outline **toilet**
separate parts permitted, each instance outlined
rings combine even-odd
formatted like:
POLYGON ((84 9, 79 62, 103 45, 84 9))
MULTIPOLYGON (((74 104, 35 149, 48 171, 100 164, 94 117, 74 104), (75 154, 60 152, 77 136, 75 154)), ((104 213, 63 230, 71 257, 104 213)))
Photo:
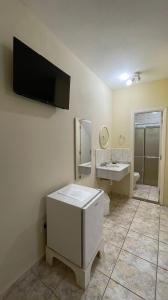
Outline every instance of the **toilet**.
POLYGON ((140 174, 138 172, 134 172, 134 176, 133 180, 134 186, 134 190, 136 188, 136 184, 137 182, 140 178, 140 174))

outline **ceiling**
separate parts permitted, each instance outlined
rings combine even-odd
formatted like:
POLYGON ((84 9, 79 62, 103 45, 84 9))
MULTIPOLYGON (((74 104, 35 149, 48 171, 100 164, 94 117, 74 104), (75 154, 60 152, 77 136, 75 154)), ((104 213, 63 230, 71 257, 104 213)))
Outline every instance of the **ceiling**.
POLYGON ((22 0, 26 5, 30 7, 33 11, 56 35, 73 53, 101 78, 109 85, 113 88, 118 88, 126 85, 119 78, 120 74, 124 72, 132 73, 138 71, 142 71, 142 82, 145 82, 164 78, 168 78, 168 0, 46 0, 22 0))

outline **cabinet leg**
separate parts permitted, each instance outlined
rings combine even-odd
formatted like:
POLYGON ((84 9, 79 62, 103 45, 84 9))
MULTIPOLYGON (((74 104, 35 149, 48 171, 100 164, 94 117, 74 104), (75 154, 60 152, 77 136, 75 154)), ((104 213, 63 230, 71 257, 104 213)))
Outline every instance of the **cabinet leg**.
POLYGON ((86 289, 88 285, 90 280, 91 266, 89 265, 87 269, 84 270, 80 269, 82 270, 78 269, 74 270, 76 277, 76 281, 79 286, 83 289, 86 289))

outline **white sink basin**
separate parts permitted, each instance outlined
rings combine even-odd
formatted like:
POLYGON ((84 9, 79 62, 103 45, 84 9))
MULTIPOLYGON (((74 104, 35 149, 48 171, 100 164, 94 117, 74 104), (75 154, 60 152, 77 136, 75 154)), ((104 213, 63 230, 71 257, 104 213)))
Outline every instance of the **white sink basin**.
POLYGON ((114 181, 121 181, 130 171, 130 165, 126 163, 115 163, 117 164, 110 163, 106 163, 106 165, 101 165, 96 167, 96 177, 104 179, 108 179, 114 181))

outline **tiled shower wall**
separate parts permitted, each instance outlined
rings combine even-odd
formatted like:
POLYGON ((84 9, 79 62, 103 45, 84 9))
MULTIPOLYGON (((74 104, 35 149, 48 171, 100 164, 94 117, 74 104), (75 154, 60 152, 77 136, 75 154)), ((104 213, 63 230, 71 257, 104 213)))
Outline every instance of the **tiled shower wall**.
POLYGON ((131 162, 131 152, 129 148, 112 148, 111 152, 112 154, 112 161, 115 162, 115 161, 120 162, 131 162))
POLYGON ((96 149, 96 166, 97 166, 104 162, 111 161, 112 156, 111 149, 104 149, 106 150, 102 149, 96 149))

